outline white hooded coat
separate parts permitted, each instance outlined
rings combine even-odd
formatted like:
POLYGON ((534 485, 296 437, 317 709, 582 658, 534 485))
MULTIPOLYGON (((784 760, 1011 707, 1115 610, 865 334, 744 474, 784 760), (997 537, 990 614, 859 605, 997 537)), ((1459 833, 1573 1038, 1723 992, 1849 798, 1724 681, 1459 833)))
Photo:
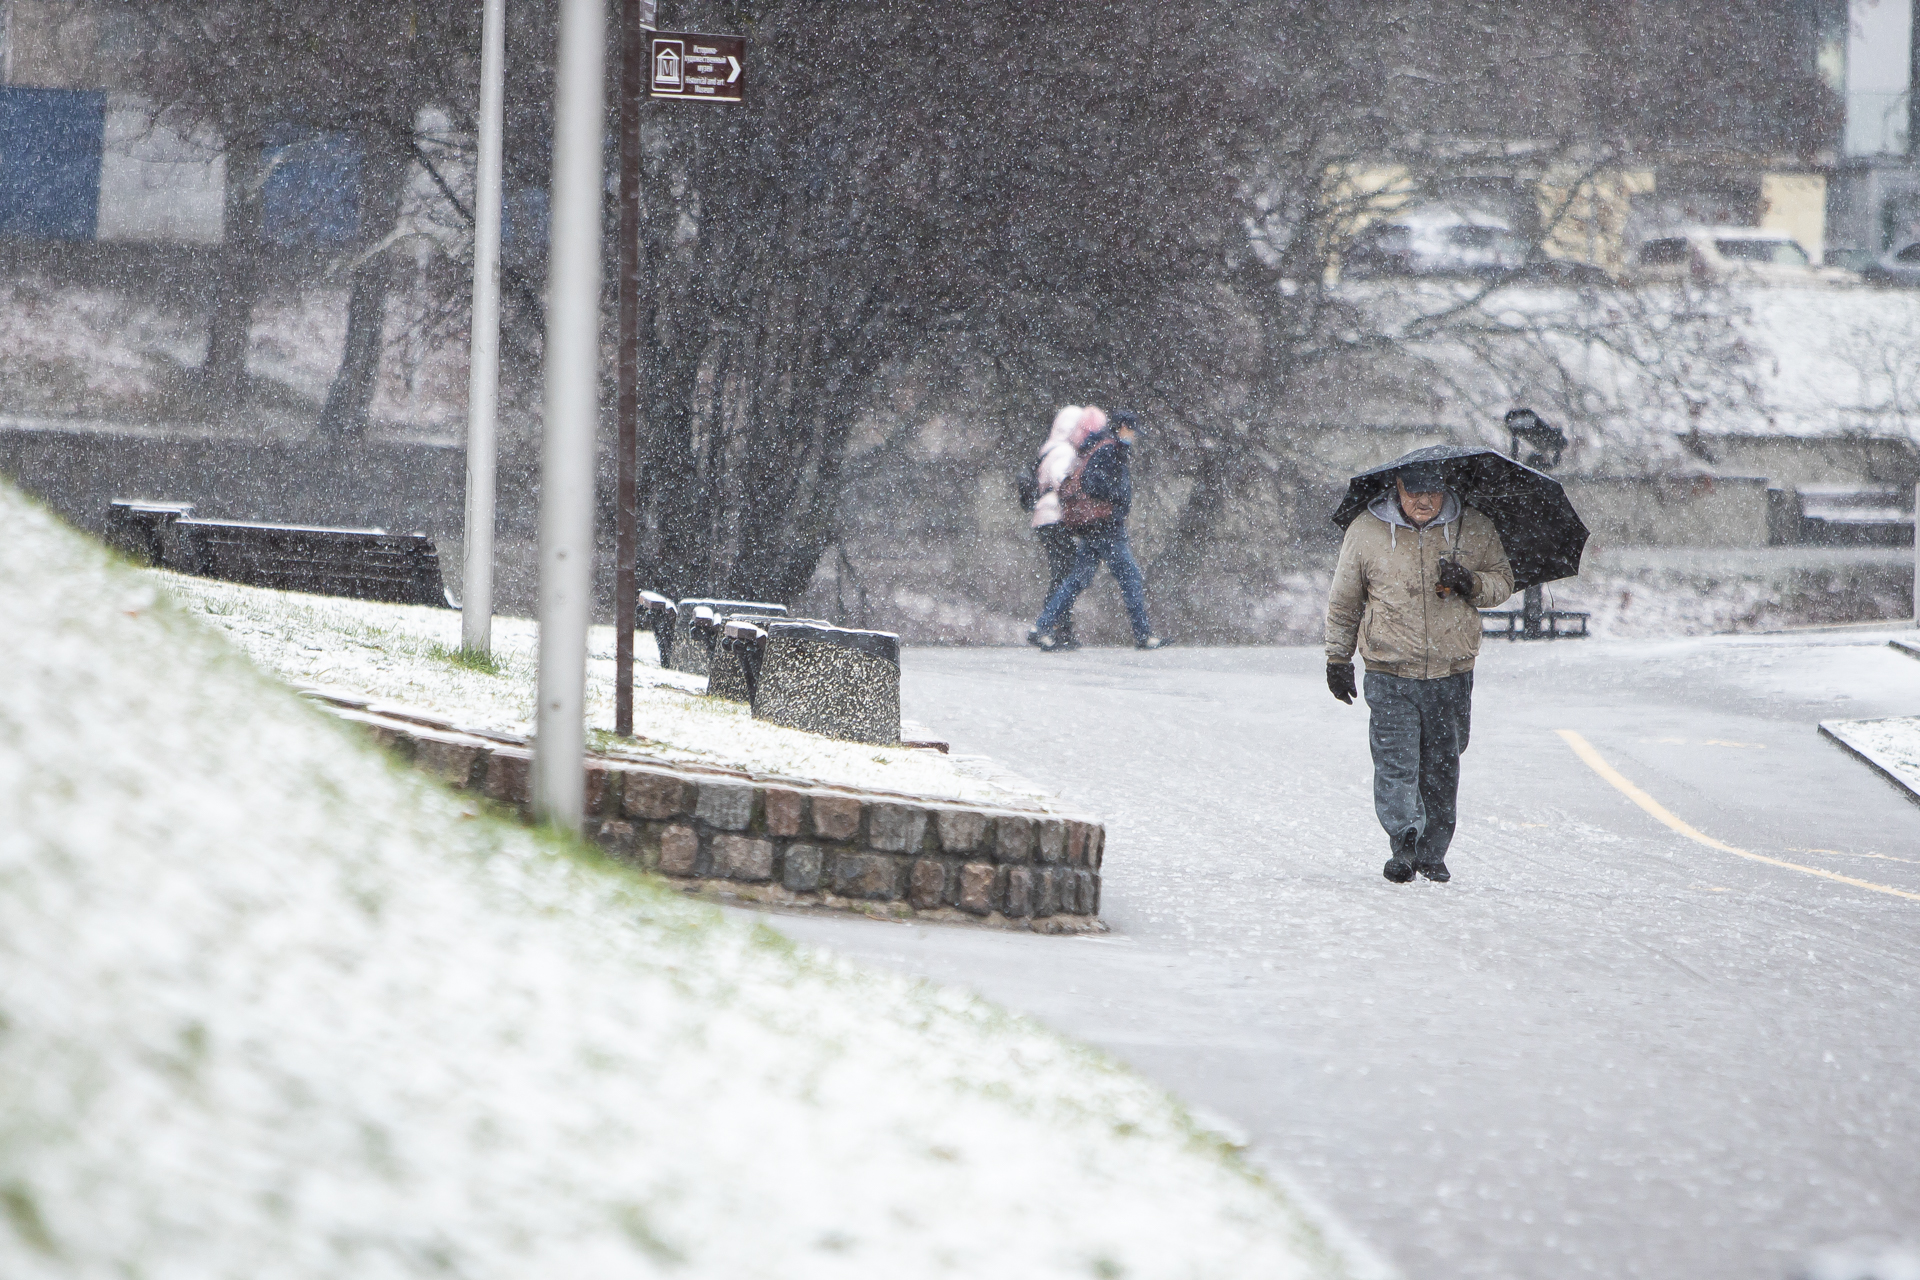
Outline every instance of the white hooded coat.
POLYGON ((1069 405, 1059 410, 1053 422, 1049 438, 1040 451, 1036 474, 1036 489, 1039 495, 1029 526, 1035 529, 1058 523, 1062 517, 1061 505, 1056 491, 1072 469, 1078 451, 1071 437, 1083 413, 1082 407, 1069 405))

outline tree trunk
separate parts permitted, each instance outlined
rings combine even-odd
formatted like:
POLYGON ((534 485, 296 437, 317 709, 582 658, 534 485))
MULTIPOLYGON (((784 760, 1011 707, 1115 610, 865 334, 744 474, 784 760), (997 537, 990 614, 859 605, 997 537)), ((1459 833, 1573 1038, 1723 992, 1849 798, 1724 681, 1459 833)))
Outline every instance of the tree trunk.
POLYGON ((259 292, 257 255, 262 228, 263 189, 260 180, 261 144, 257 135, 242 134, 230 139, 225 160, 222 262, 210 308, 207 353, 199 372, 200 385, 211 401, 224 410, 240 407, 246 395, 251 316, 259 292))
POLYGON ((382 355, 385 312, 391 270, 387 250, 382 243, 396 227, 411 155, 391 132, 375 127, 364 131, 357 263, 351 272, 346 334, 341 363, 329 390, 317 427, 323 437, 356 438, 366 431, 382 355))

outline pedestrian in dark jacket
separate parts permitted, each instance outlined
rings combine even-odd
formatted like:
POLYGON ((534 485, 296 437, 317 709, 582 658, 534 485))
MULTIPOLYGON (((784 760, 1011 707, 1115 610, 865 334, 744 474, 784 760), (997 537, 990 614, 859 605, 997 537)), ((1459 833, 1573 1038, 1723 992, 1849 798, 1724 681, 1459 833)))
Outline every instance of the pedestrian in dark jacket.
POLYGON ((1152 650, 1163 647, 1167 641, 1153 634, 1147 611, 1143 578, 1130 547, 1125 526, 1132 500, 1130 450, 1141 430, 1137 414, 1125 409, 1114 411, 1110 426, 1087 438, 1080 448, 1084 461, 1078 484, 1086 497, 1112 507, 1107 517, 1076 530, 1081 540, 1072 572, 1050 596, 1034 628, 1033 642, 1048 652, 1064 647, 1056 631, 1057 625, 1105 562, 1121 589, 1137 648, 1152 650))

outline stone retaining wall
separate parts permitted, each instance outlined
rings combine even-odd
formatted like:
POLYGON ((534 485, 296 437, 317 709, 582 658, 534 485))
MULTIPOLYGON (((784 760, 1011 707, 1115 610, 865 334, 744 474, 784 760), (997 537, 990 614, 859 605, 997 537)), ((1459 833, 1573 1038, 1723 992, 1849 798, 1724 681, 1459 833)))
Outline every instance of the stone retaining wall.
MULTIPOLYGON (((826 908, 889 916, 944 919, 1053 933, 1097 931, 1104 828, 1096 820, 1049 811, 989 808, 945 801, 757 778, 724 770, 593 757, 587 762, 587 834, 611 854, 708 896, 792 907, 826 908)), ((528 815, 531 751, 523 743, 459 728, 419 713, 330 694, 310 694, 349 721, 360 723, 385 747, 456 788, 476 793, 528 815)))

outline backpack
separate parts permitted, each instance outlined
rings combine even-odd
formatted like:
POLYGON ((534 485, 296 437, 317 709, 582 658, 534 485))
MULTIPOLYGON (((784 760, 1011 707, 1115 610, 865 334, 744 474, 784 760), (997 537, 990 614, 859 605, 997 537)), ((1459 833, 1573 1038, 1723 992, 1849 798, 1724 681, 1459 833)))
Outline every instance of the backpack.
POLYGON ((1113 503, 1094 499, 1086 494, 1083 487, 1083 474, 1092 457, 1117 442, 1111 437, 1077 457, 1072 468, 1057 489, 1062 515, 1060 522, 1063 528, 1075 532, 1082 531, 1110 518, 1114 512, 1113 503))

